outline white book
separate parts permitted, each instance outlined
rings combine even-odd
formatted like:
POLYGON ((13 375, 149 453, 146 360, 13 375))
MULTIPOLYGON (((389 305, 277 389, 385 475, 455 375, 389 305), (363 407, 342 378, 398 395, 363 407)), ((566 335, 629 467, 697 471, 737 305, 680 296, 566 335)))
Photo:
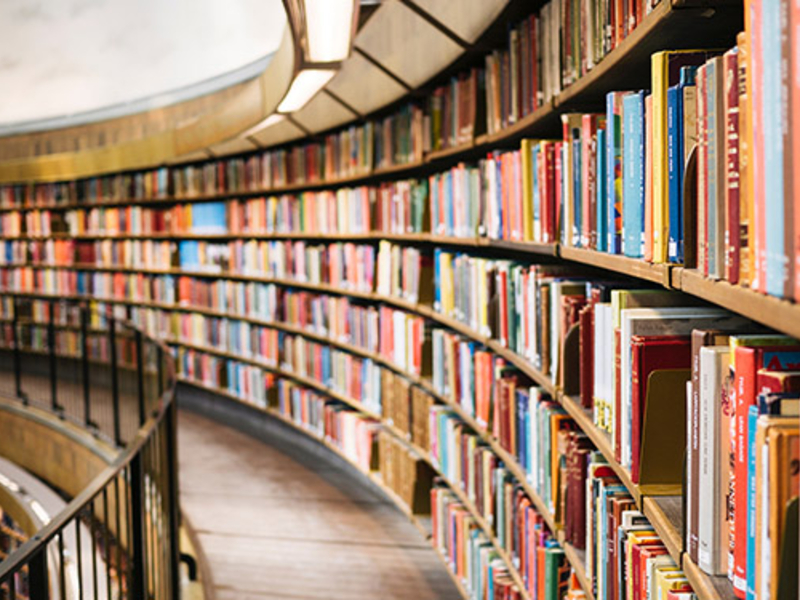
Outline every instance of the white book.
POLYGON ((699 494, 698 533, 698 566, 707 573, 714 575, 727 574, 728 543, 722 543, 728 531, 726 518, 727 466, 730 445, 729 406, 725 402, 727 395, 725 388, 729 366, 730 346, 705 346, 700 350, 700 422, 699 427, 700 475, 698 483, 699 494))

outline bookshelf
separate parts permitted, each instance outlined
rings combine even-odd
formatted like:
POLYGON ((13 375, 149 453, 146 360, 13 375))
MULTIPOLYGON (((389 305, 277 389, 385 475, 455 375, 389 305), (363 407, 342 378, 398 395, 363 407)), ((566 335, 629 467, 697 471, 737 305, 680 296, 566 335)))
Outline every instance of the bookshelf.
MULTIPOLYGON (((216 192, 202 186, 194 193, 171 194, 168 185, 153 192, 84 199, 9 205, 8 195, 0 196, 0 213, 22 217, 36 210, 52 210, 51 219, 70 211, 135 206, 168 210, 179 205, 242 200, 364 186, 374 189, 384 183, 426 178, 463 163, 472 164, 497 150, 517 151, 523 138, 560 135, 563 113, 604 110, 606 92, 649 86, 653 52, 694 46, 729 49, 742 25, 742 2, 727 1, 661 0, 592 68, 510 124, 488 134, 475 127, 466 141, 427 149, 390 166, 376 167, 360 155, 356 165, 343 166, 329 178, 309 177, 310 181, 285 182, 263 185, 253 179, 243 186, 221 184, 216 192)), ((630 498, 633 507, 644 515, 675 564, 681 567, 695 594, 703 600, 734 598, 733 587, 725 576, 708 574, 691 560, 684 546, 684 511, 682 495, 655 495, 652 488, 636 483, 631 467, 618 457, 617 442, 597 421, 573 387, 583 368, 573 360, 563 363, 562 381, 484 329, 439 311, 429 297, 409 301, 404 286, 397 295, 377 293, 374 280, 334 284, 291 277, 292 264, 285 265, 286 277, 227 268, 208 271, 180 267, 173 259, 168 268, 110 263, 47 264, 12 260, 0 265, 0 273, 31 266, 56 273, 123 274, 141 276, 147 287, 163 276, 199 281, 271 286, 287 292, 302 290, 317 299, 346 298, 377 310, 384 306, 422 319, 427 332, 437 328, 459 336, 514 369, 516 376, 537 386, 588 440, 630 498)), ((151 233, 22 234, 6 238, 21 241, 74 240, 84 242, 206 241, 220 244, 255 241, 307 243, 328 252, 329 245, 344 241, 375 250, 384 242, 421 251, 426 258, 437 249, 517 265, 565 268, 568 276, 598 281, 611 280, 622 289, 633 286, 681 293, 728 310, 787 335, 800 338, 800 305, 713 277, 677 262, 659 262, 577 246, 562 235, 552 242, 539 242, 521 235, 444 235, 425 224, 419 231, 400 233, 378 228, 354 233, 303 231, 212 233, 196 231, 159 231, 151 233)), ((139 299, 135 288, 122 286, 124 294, 73 294, 67 289, 10 289, 8 293, 51 300, 68 297, 118 305, 156 325, 178 315, 198 315, 277 331, 368 361, 423 391, 437 405, 450 411, 501 462, 519 490, 527 497, 561 549, 574 577, 571 595, 600 599, 596 575, 588 570, 586 552, 569 543, 562 518, 532 481, 529 466, 453 394, 441 393, 434 384, 430 365, 415 373, 379 351, 290 320, 161 299, 139 299)), ((279 380, 289 381, 349 408, 375 423, 429 469, 461 504, 497 554, 523 598, 530 598, 517 555, 501 541, 496 522, 484 515, 457 481, 449 480, 428 449, 420 447, 378 411, 366 408, 360 399, 259 357, 161 331, 161 336, 179 352, 190 351, 257 368, 279 380)), ((415 102, 443 85, 454 73, 474 67, 492 47, 482 48, 409 96, 415 102)), ((366 474, 430 537, 430 525, 372 471, 366 474)), ((204 387, 233 400, 252 403, 251 399, 184 375, 185 383, 204 387)), ((332 136, 289 147, 289 154, 313 156, 313 143, 325 144, 332 136)), ((309 435, 315 435, 270 405, 260 409, 309 435)), ((505 31, 509 21, 525 14, 503 15, 493 29, 505 31)), ((354 463, 336 444, 320 439, 327 448, 354 463)), ((465 598, 471 593, 464 580, 454 577, 465 598)), ((177 167, 185 172, 205 169, 202 164, 177 167)), ((398 108, 396 104, 377 114, 379 120, 398 108)), ((252 154, 240 159, 254 165, 260 155, 252 154)), ((380 259, 376 257, 372 276, 376 279, 380 259)), ((454 564, 439 553, 450 571, 454 564)), ((565 331, 562 347, 572 343, 565 331)), ((212 170, 225 161, 206 164, 212 170)))

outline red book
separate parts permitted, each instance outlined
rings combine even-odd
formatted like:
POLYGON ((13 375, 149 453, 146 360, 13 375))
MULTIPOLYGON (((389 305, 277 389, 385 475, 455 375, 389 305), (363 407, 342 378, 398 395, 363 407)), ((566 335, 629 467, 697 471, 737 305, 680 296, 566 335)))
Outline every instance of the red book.
POLYGON ((596 167, 596 143, 598 127, 603 128, 605 121, 604 115, 584 114, 582 118, 581 147, 582 193, 581 209, 582 213, 580 238, 582 248, 595 248, 597 227, 596 218, 596 206, 597 196, 596 191, 597 175, 595 171, 596 167))
POLYGON ((689 336, 633 336, 631 340, 632 352, 632 405, 631 409, 632 423, 631 443, 632 457, 631 476, 634 483, 639 483, 641 442, 646 403, 649 374, 657 370, 680 369, 689 369, 691 365, 691 340, 689 336))
MULTIPOLYGON (((749 407, 755 405, 757 398, 758 370, 763 369, 774 371, 794 371, 800 369, 800 346, 774 345, 776 346, 737 346, 734 351, 735 379, 735 426, 733 443, 735 450, 733 470, 734 488, 740 490, 746 489, 748 470, 747 442, 748 436, 748 415, 749 407)), ((733 514, 734 555, 733 560, 733 574, 734 588, 737 592, 743 588, 746 576, 747 510, 735 510, 733 514)), ((739 507, 744 507, 745 503, 739 502, 739 507)))
POLYGON ((800 392, 800 371, 775 371, 764 369, 759 369, 757 375, 757 396, 762 394, 769 393, 800 392))
POLYGON ((727 209, 725 215, 725 245, 726 249, 725 264, 725 278, 732 283, 739 283, 739 262, 741 249, 740 228, 739 154, 739 92, 738 49, 734 48, 726 53, 723 58, 724 73, 725 107, 726 184, 725 189, 727 209))
MULTIPOLYGON (((563 199, 562 195, 563 189, 563 185, 555 185, 555 211, 552 217, 552 221, 554 224, 554 229, 553 233, 554 237, 553 241, 559 241, 559 236, 563 233, 566 237, 566 232, 563 232, 564 225, 562 218, 562 207, 563 199)), ((563 142, 556 142, 554 149, 554 182, 562 182, 563 164, 563 142)))
MULTIPOLYGON (((550 243, 556 241, 557 202, 556 197, 556 190, 560 188, 556 183, 556 151, 560 152, 559 143, 545 142, 540 153, 543 173, 540 177, 540 185, 541 203, 540 207, 543 236, 541 242, 550 243)), ((560 178, 560 169, 558 174, 560 178)))

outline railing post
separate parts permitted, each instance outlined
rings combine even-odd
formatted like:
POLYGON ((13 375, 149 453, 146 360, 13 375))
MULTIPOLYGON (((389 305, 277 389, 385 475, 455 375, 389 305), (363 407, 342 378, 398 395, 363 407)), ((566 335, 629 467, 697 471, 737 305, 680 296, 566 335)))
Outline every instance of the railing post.
POLYGON ((29 600, 49 600, 49 588, 48 584, 49 580, 47 562, 47 544, 42 544, 40 550, 33 556, 28 564, 28 570, 29 600))
POLYGON ((173 397, 165 415, 167 432, 167 466, 169 471, 167 475, 169 502, 170 568, 170 581, 172 589, 172 598, 179 599, 181 587, 180 582, 180 564, 179 529, 180 524, 178 466, 177 433, 177 400, 173 397))
POLYGON ((139 427, 143 426, 146 420, 145 401, 144 376, 143 347, 142 332, 138 328, 135 330, 136 364, 138 391, 139 427))
POLYGON ((83 391, 84 413, 84 422, 87 427, 93 426, 94 424, 91 418, 91 404, 90 381, 90 375, 88 349, 88 316, 88 309, 84 306, 80 306, 81 330, 81 338, 82 342, 81 353, 82 381, 83 391))
POLYGON ((131 556, 132 560, 131 571, 131 598, 139 600, 148 598, 147 589, 147 563, 145 551, 144 512, 146 508, 144 493, 144 469, 143 460, 144 446, 130 462, 130 488, 131 500, 130 504, 131 534, 131 556))
POLYGON ((24 404, 28 405, 28 399, 24 394, 22 388, 20 345, 19 326, 17 311, 17 297, 12 299, 13 309, 12 326, 13 360, 16 395, 21 398, 24 404))
POLYGON ((53 412, 63 416, 63 408, 58 403, 57 368, 56 336, 55 327, 55 302, 51 301, 48 305, 49 310, 48 331, 49 358, 50 366, 51 407, 53 412))
POLYGON ((117 364, 116 331, 115 319, 112 314, 108 316, 109 324, 109 333, 110 341, 109 356, 111 373, 112 403, 114 438, 115 443, 119 446, 123 445, 121 437, 121 433, 119 391, 117 364))

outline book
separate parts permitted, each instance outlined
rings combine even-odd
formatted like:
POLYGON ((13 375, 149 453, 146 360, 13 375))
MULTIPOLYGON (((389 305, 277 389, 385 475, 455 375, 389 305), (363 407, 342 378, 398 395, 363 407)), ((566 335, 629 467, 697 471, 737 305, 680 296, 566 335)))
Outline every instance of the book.
POLYGON ((644 234, 645 168, 645 121, 644 92, 636 92, 628 95, 623 99, 623 126, 624 130, 623 173, 623 184, 624 192, 622 252, 626 256, 640 259, 643 255, 644 234))
POLYGON ((670 50, 653 53, 651 60, 651 87, 653 98, 653 136, 656 141, 653 146, 653 243, 653 261, 662 263, 667 261, 669 233, 668 229, 669 219, 668 136, 667 115, 668 108, 667 89, 679 83, 681 67, 702 65, 713 54, 702 50, 670 50))

